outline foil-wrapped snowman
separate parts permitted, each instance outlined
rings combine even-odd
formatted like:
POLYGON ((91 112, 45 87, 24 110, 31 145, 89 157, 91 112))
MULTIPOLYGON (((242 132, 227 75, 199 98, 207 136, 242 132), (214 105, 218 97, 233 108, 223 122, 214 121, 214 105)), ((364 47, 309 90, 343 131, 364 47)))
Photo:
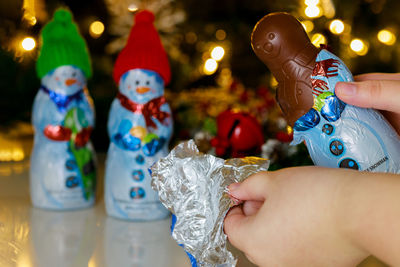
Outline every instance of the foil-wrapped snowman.
POLYGON ((61 9, 55 12, 54 17, 43 29, 42 34, 43 42, 37 62, 37 72, 41 80, 41 86, 35 98, 32 113, 32 121, 35 131, 33 152, 31 156, 30 183, 31 198, 34 206, 42 208, 59 210, 83 208, 92 206, 94 202, 96 177, 95 170, 95 157, 94 150, 90 142, 90 137, 94 124, 94 108, 86 86, 86 78, 91 76, 91 69, 89 56, 85 42, 79 34, 77 26, 73 23, 71 12, 61 9))
POLYGON ((277 100, 288 122, 294 128, 294 136, 293 145, 305 141, 312 159, 316 165, 340 168, 347 168, 364 171, 400 173, 400 137, 378 111, 356 107, 342 102, 335 94, 335 86, 337 82, 353 82, 352 74, 341 60, 326 49, 318 49, 311 43, 300 22, 292 16, 286 13, 271 13, 260 20, 255 27, 252 34, 252 44, 254 52, 268 67, 278 81, 277 100))
POLYGON ((150 186, 151 177, 148 170, 154 162, 168 154, 168 144, 172 131, 172 121, 171 110, 164 97, 164 85, 170 81, 170 70, 167 56, 154 25, 154 16, 150 11, 144 10, 135 15, 135 23, 131 30, 127 44, 118 57, 116 61, 113 74, 115 82, 119 84, 119 90, 117 96, 112 104, 108 121, 108 132, 111 140, 106 161, 105 186, 105 200, 107 213, 113 217, 130 220, 154 220, 164 218, 170 214, 159 201, 157 193, 150 186))

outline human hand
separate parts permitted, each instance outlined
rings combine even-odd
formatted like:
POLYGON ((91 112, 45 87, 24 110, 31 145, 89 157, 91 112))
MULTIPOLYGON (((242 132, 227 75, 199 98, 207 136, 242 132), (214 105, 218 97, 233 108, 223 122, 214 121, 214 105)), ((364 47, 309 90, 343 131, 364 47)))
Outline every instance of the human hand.
POLYGON ((343 266, 350 265, 354 266, 369 254, 352 243, 343 226, 347 223, 342 217, 337 207, 342 205, 343 198, 342 194, 350 180, 357 180, 354 176, 362 175, 362 173, 349 170, 314 167, 299 167, 270 172, 263 172, 253 175, 240 184, 234 184, 229 187, 230 193, 233 197, 245 201, 242 205, 233 208, 226 217, 224 224, 224 228, 229 240, 234 246, 243 251, 252 262, 260 266, 343 266))
POLYGON ((340 82, 336 84, 335 93, 341 100, 349 104, 366 108, 372 108, 380 110, 385 117, 400 135, 400 73, 395 74, 375 73, 370 73, 357 76, 355 76, 355 82, 340 82))

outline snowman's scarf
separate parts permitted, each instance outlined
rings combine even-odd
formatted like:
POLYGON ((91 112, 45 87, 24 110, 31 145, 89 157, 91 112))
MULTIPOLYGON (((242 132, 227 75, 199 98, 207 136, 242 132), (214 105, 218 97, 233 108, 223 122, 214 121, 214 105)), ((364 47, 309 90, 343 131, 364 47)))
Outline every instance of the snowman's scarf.
POLYGON ((158 119, 161 123, 165 124, 165 119, 171 115, 168 113, 159 109, 166 101, 165 97, 163 96, 154 99, 144 104, 135 103, 126 96, 119 92, 118 91, 117 97, 119 100, 121 105, 128 110, 134 113, 141 114, 144 116, 147 127, 152 127, 157 129, 157 126, 152 119, 152 117, 158 119))
POLYGON ((42 85, 40 88, 42 91, 49 95, 50 99, 56 104, 57 108, 61 113, 65 113, 66 110, 69 104, 74 100, 78 101, 82 101, 83 99, 84 90, 82 89, 71 95, 66 95, 57 93, 53 91, 42 85))

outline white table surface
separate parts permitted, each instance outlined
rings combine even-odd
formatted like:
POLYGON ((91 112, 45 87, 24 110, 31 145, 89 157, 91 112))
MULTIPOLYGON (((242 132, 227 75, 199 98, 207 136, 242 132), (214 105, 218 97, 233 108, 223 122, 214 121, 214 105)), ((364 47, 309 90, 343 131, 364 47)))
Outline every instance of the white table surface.
MULTIPOLYGON (((47 267, 80 266, 99 267, 103 266, 166 267, 190 267, 190 263, 185 253, 169 235, 170 219, 141 223, 124 221, 108 217, 105 213, 103 194, 104 155, 99 155, 98 185, 98 198, 96 204, 93 208, 76 211, 61 212, 49 211, 33 208, 30 202, 29 191, 29 160, 12 163, 0 163, 0 267, 31 267, 42 266, 47 267)), ((235 252, 239 257, 238 267, 254 266, 248 262, 242 254, 235 252)))

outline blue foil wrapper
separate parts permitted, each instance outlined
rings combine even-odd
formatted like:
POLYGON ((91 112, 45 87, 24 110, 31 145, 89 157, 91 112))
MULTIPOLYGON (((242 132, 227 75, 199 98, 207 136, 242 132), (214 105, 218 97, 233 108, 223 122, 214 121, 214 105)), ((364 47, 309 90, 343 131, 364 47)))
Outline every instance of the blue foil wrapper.
POLYGON ((47 209, 62 210, 77 209, 93 206, 95 197, 96 175, 95 153, 89 138, 94 125, 94 110, 90 96, 85 88, 86 80, 81 70, 72 65, 61 66, 50 72, 42 78, 42 86, 35 97, 32 114, 32 122, 35 130, 34 145, 30 161, 30 183, 31 199, 34 206, 47 209))
POLYGON ((163 96, 164 92, 164 82, 157 72, 140 69, 128 70, 121 78, 117 97, 112 104, 108 121, 108 131, 111 141, 107 155, 105 175, 105 201, 107 214, 120 219, 140 221, 156 220, 166 218, 170 214, 161 203, 156 192, 150 187, 151 176, 148 170, 157 160, 168 155, 168 144, 172 131, 172 120, 171 111, 163 96))
POLYGON ((294 130, 299 131, 305 131, 310 129, 316 126, 320 121, 320 116, 318 112, 314 109, 311 109, 310 111, 301 117, 296 121, 294 126, 294 130))
POLYGON ((316 67, 321 61, 334 62, 323 73, 323 68, 318 68, 318 75, 310 78, 321 81, 314 84, 326 84, 325 88, 316 88, 315 92, 323 90, 322 94, 315 96, 313 108, 296 122, 294 128, 294 139, 292 145, 305 141, 311 157, 315 165, 337 168, 348 168, 362 171, 383 172, 400 173, 400 138, 396 132, 377 110, 361 108, 346 104, 336 97, 335 90, 336 83, 342 81, 349 82, 354 81, 351 73, 340 59, 326 50, 322 49, 316 59, 316 67))

